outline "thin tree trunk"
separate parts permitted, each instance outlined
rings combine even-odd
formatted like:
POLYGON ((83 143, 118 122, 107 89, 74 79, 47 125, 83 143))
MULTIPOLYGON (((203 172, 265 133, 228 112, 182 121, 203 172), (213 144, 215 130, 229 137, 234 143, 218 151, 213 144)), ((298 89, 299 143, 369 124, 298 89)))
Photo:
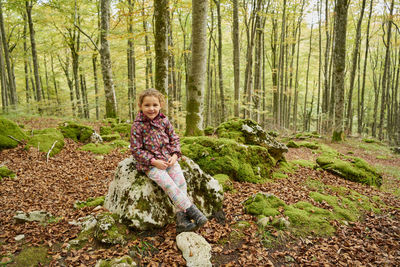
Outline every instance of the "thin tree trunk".
POLYGON ((238 0, 233 0, 233 57, 234 79, 234 116, 239 118, 240 114, 240 53, 239 30, 238 7, 238 0))
POLYGON ((16 85, 15 78, 13 74, 12 68, 10 60, 9 49, 7 39, 6 37, 4 24, 2 10, 2 1, 0 1, 0 29, 2 37, 2 43, 4 51, 4 57, 7 69, 9 87, 11 104, 15 108, 18 102, 17 98, 16 85))
POLYGON ((143 27, 145 39, 146 60, 146 88, 154 87, 153 75, 152 70, 153 69, 152 64, 152 57, 147 32, 147 14, 145 18, 145 0, 143 0, 142 9, 143 23, 143 27))
POLYGON ((309 77, 310 61, 312 50, 312 39, 313 27, 313 23, 311 26, 310 36, 309 49, 309 51, 307 61, 306 81, 305 97, 304 101, 303 118, 303 131, 306 131, 307 129, 307 107, 308 91, 309 77))
POLYGON ((33 27, 32 14, 31 16, 32 8, 32 0, 28 1, 26 1, 26 8, 30 33, 31 47, 33 63, 34 74, 35 80, 36 95, 36 99, 38 102, 41 101, 42 89, 40 82, 39 71, 39 69, 37 57, 36 42, 35 37, 35 32, 33 27))
POLYGON ((361 92, 361 103, 359 103, 359 108, 358 129, 358 133, 361 135, 363 129, 364 115, 365 109, 364 107, 365 89, 366 74, 368 58, 369 47, 369 43, 370 25, 372 15, 373 7, 373 0, 371 0, 370 5, 370 10, 368 18, 367 30, 366 35, 365 54, 364 58, 363 75, 362 85, 361 92))
POLYGON ((54 63, 53 56, 51 53, 51 68, 52 72, 53 84, 55 92, 57 104, 58 106, 56 110, 59 111, 60 109, 60 104, 61 104, 60 102, 57 85, 56 76, 54 70, 54 63))
POLYGON ((223 122, 225 119, 225 101, 223 81, 222 62, 222 27, 220 5, 220 1, 218 0, 214 0, 215 5, 216 3, 217 11, 217 17, 218 37, 218 71, 219 89, 220 93, 221 113, 221 121, 223 122))
POLYGON ((128 18, 127 16, 128 33, 129 35, 127 45, 127 58, 128 80, 128 96, 129 114, 129 118, 132 122, 134 120, 135 112, 136 84, 136 76, 135 69, 136 71, 135 59, 135 55, 133 35, 133 13, 134 1, 132 4, 132 0, 128 0, 128 18))
POLYGON ((23 32, 23 39, 24 59, 24 66, 25 82, 26 102, 27 103, 29 103, 31 98, 30 91, 29 83, 29 79, 28 60, 29 62, 28 55, 28 51, 26 37, 27 39, 27 23, 26 14, 24 11, 23 14, 24 25, 23 32))
POLYGON ((286 0, 284 0, 283 3, 282 21, 280 45, 279 44, 280 49, 280 53, 278 67, 278 86, 280 93, 279 98, 280 100, 278 106, 278 124, 279 126, 283 126, 284 116, 283 118, 284 93, 284 73, 285 51, 284 47, 285 39, 286 30, 285 32, 286 26, 286 0))
POLYGON ((117 103, 116 99, 114 86, 112 73, 111 58, 109 45, 108 40, 109 27, 110 13, 110 0, 100 0, 101 6, 101 30, 100 37, 101 47, 100 51, 101 59, 101 63, 106 101, 106 118, 117 118, 117 103))
POLYGON ((360 16, 357 23, 355 42, 355 44, 352 57, 352 66, 350 74, 350 80, 349 91, 347 107, 347 113, 346 130, 345 128, 346 134, 351 134, 352 130, 350 126, 352 123, 351 108, 352 110, 352 101, 354 86, 355 77, 357 66, 359 52, 359 48, 361 41, 361 26, 364 14, 366 0, 363 0, 362 3, 360 16))
MULTIPOLYGON (((385 60, 383 73, 382 80, 382 87, 381 110, 380 114, 379 133, 379 140, 383 140, 384 136, 383 130, 384 126, 384 121, 387 102, 386 97, 387 99, 387 94, 386 90, 388 90, 388 85, 390 81, 390 59, 391 39, 391 35, 392 23, 391 19, 387 19, 387 32, 386 41, 384 41, 384 44, 386 48, 385 56, 385 60)), ((392 0, 389 12, 389 18, 393 17, 394 4, 394 0, 392 0)))

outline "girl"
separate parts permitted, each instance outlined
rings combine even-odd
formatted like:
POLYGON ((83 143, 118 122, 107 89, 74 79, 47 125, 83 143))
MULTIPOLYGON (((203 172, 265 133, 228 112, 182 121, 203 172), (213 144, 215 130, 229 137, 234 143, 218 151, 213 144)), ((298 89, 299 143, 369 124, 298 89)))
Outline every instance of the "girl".
POLYGON ((177 219, 177 232, 192 231, 202 226, 206 223, 207 219, 202 213, 189 199, 187 195, 187 185, 180 166, 177 161, 181 156, 179 138, 175 133, 171 124, 165 115, 160 112, 164 101, 163 95, 155 89, 148 89, 140 94, 138 104, 140 110, 132 126, 130 139, 132 153, 137 162, 137 170, 145 172, 148 177, 159 185, 168 195, 174 204, 178 211, 176 215, 177 219), (193 219, 194 223, 190 220, 193 219))

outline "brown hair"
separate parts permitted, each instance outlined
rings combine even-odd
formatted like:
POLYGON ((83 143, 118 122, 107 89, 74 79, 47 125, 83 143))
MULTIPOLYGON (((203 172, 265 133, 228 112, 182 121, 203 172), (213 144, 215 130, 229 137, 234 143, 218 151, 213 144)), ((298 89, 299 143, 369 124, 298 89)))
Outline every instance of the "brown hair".
POLYGON ((148 96, 152 96, 158 98, 159 101, 162 108, 164 107, 165 101, 164 95, 157 90, 153 88, 150 88, 145 90, 139 94, 139 98, 138 103, 139 107, 142 105, 144 98, 148 96))

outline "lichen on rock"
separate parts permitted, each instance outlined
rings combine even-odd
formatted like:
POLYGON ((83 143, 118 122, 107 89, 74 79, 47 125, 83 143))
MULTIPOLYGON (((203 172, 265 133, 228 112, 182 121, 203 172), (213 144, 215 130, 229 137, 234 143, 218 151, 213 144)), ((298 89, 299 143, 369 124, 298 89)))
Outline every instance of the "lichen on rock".
MULTIPOLYGON (((137 171, 135 167, 136 163, 132 156, 120 162, 117 168, 114 179, 110 184, 108 192, 105 199, 104 207, 111 212, 119 215, 129 226, 139 230, 147 230, 155 228, 160 228, 173 221, 175 217, 175 209, 172 203, 168 197, 157 184, 152 181, 143 173, 137 171)), ((217 180, 202 171, 199 166, 185 156, 181 166, 187 182, 188 192, 189 197, 203 212, 206 216, 210 216, 222 209, 223 192, 221 187, 217 180)))
POLYGON ((125 225, 118 222, 118 216, 110 213, 101 213, 96 216, 97 223, 94 227, 94 237, 101 243, 114 245, 118 244, 122 244, 122 245, 126 244, 125 236, 127 228, 125 225))
POLYGON ((227 138, 236 140, 238 142, 249 145, 255 145, 262 146, 268 149, 269 154, 276 160, 279 160, 283 158, 283 153, 289 151, 285 144, 278 142, 275 138, 270 135, 258 124, 252 120, 246 119, 233 118, 224 123, 220 124, 216 130, 218 137, 223 138, 227 138))

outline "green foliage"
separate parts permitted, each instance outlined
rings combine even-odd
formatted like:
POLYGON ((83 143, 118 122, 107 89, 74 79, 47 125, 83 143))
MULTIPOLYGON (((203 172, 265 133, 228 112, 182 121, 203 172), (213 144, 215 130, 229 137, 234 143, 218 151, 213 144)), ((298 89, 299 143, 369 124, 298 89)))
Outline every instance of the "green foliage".
POLYGON ((301 166, 301 167, 314 168, 315 164, 314 162, 308 160, 298 159, 300 160, 295 160, 289 161, 293 164, 301 166))
POLYGON ((376 169, 369 165, 368 163, 361 159, 356 157, 348 158, 350 161, 341 160, 340 158, 325 154, 317 158, 317 162, 319 166, 323 169, 333 173, 339 176, 348 180, 360 183, 377 186, 379 187, 382 183, 382 176, 378 173, 376 169))
POLYGON ((225 174, 237 181, 246 181, 256 183, 266 181, 270 176, 269 171, 275 162, 268 152, 266 148, 259 146, 248 146, 238 143, 231 139, 207 137, 204 136, 200 137, 188 137, 182 138, 181 145, 182 153, 192 159, 206 172, 212 175, 221 174, 225 174))
POLYGON ((34 130, 33 132, 33 136, 32 136, 27 144, 28 148, 32 147, 39 148, 39 151, 46 153, 50 150, 54 143, 54 146, 51 152, 50 151, 50 156, 53 156, 57 154, 61 151, 64 146, 64 137, 62 133, 58 130, 54 128, 47 128, 49 129, 38 130, 34 130))
POLYGON ((214 132, 215 131, 214 127, 210 126, 207 126, 204 130, 204 134, 207 136, 211 136, 214 132))
POLYGON ((118 133, 124 137, 128 137, 130 136, 131 126, 133 125, 126 123, 119 123, 121 124, 117 124, 111 129, 115 132, 118 133))
POLYGON ((91 207, 102 206, 104 202, 105 198, 104 196, 100 196, 100 197, 93 198, 91 197, 89 198, 85 201, 77 201, 74 205, 75 208, 80 209, 84 207, 91 207))
POLYGON ((17 147, 18 143, 18 142, 14 140, 9 136, 11 136, 20 141, 29 139, 28 138, 28 137, 20 128, 17 124, 10 120, 0 117, 0 151, 4 149, 17 147))
POLYGON ((0 180, 5 177, 15 178, 16 176, 16 175, 13 171, 9 170, 6 166, 0 166, 0 180))
POLYGON ((108 126, 101 126, 100 129, 100 134, 101 136, 108 135, 112 134, 112 128, 108 126))
POLYGON ((95 154, 107 154, 111 152, 114 148, 111 145, 107 144, 98 144, 90 143, 80 147, 79 150, 88 151, 89 151, 95 154))
POLYGON ((65 138, 69 138, 75 140, 73 141, 87 142, 90 138, 92 134, 94 131, 93 129, 87 126, 78 124, 78 123, 70 121, 68 121, 59 125, 58 127, 61 131, 65 138))
POLYGON ((379 141, 371 138, 363 138, 362 141, 366 143, 379 143, 379 141))
POLYGON ((130 143, 124 140, 115 140, 109 144, 114 148, 128 148, 130 145, 130 143))
POLYGON ((245 210, 247 213, 258 216, 260 215, 267 216, 275 216, 280 214, 279 210, 277 209, 281 207, 284 208, 287 206, 284 201, 281 200, 277 197, 273 195, 268 195, 259 193, 255 195, 248 199, 244 202, 245 210))
POLYGON ((316 142, 308 142, 305 141, 297 143, 299 147, 305 147, 310 149, 315 150, 320 148, 320 144, 319 144, 316 142))

